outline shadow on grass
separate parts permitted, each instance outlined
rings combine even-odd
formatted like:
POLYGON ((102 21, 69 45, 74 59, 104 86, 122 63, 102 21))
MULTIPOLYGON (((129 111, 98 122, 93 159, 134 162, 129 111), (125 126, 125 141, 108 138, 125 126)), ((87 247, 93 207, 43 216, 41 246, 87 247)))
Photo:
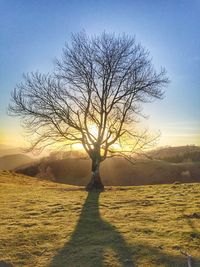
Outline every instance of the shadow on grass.
POLYGON ((78 222, 69 242, 67 242, 63 248, 54 256, 49 266, 52 267, 89 267, 118 266, 129 267, 138 266, 137 262, 146 258, 150 259, 151 264, 156 266, 160 264, 166 266, 186 267, 187 263, 184 257, 180 256, 173 256, 163 253, 161 249, 153 248, 147 245, 138 243, 128 246, 121 233, 112 225, 101 218, 99 210, 99 193, 89 193, 82 209, 80 217, 78 222))

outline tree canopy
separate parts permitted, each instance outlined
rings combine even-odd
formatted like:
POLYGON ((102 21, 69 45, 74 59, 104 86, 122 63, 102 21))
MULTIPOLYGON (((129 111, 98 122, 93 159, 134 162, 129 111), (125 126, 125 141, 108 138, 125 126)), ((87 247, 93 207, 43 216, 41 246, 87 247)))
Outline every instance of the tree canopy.
POLYGON ((123 151, 122 144, 124 140, 131 140, 133 147, 142 147, 150 141, 146 132, 139 132, 136 126, 138 122, 138 118, 141 114, 141 107, 143 103, 150 102, 155 99, 161 99, 163 96, 163 88, 168 82, 166 75, 166 71, 162 68, 158 73, 154 68, 149 53, 141 44, 137 43, 135 39, 124 34, 117 36, 114 34, 102 33, 101 35, 89 37, 83 32, 77 34, 73 34, 71 44, 66 44, 63 50, 61 58, 55 61, 55 71, 50 74, 42 74, 38 72, 25 75, 23 82, 17 85, 12 94, 12 102, 9 108, 10 113, 21 117, 23 125, 28 131, 32 138, 31 148, 43 148, 58 142, 63 145, 70 144, 81 143, 89 156, 92 160, 93 164, 92 171, 94 172, 99 169, 99 165, 101 161, 105 160, 108 155, 116 152, 116 142, 120 148, 119 150, 123 151))

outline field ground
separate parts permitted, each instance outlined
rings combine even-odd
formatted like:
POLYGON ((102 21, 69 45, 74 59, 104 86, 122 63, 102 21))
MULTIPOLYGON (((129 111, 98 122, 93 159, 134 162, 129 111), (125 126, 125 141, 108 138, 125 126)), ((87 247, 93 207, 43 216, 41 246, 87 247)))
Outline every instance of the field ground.
POLYGON ((187 251, 192 257, 194 266, 200 266, 200 184, 182 184, 123 187, 115 187, 109 188, 102 194, 93 193, 87 194, 81 187, 69 186, 36 179, 4 171, 0 175, 1 204, 0 209, 0 244, 1 254, 0 266, 43 266, 60 267, 67 266, 71 267, 132 266, 183 266, 187 266, 187 258, 180 253, 180 249, 187 251))

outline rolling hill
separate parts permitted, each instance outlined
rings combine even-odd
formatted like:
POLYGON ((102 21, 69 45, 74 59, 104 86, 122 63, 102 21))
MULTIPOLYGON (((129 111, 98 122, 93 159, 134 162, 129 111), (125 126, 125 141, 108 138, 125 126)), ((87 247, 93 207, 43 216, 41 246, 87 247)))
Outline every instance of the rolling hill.
POLYGON ((32 158, 24 154, 11 154, 13 155, 8 155, 0 157, 0 169, 7 170, 11 170, 23 165, 30 164, 31 162, 31 164, 35 161, 32 158))
POLYGON ((169 147, 171 146, 158 148, 154 150, 148 152, 148 155, 154 158, 159 159, 163 159, 170 158, 182 155, 187 155, 188 153, 192 153, 196 152, 200 153, 200 148, 199 146, 191 145, 188 145, 184 146, 177 146, 169 147))
MULTIPOLYGON (((200 162, 192 162, 176 164, 160 160, 147 160, 137 161, 134 165, 124 159, 120 158, 111 158, 103 162, 101 168, 101 174, 103 182, 106 185, 117 186, 157 184, 164 184, 178 182, 200 182, 200 162)), ((90 178, 91 162, 87 159, 74 159, 70 159, 54 160, 48 159, 35 164, 32 164, 23 168, 18 168, 17 172, 27 175, 43 178, 54 181, 74 185, 86 185, 90 178)))
POLYGON ((159 267, 163 266, 168 267, 187 267, 187 259, 180 251, 185 251, 192 256, 192 267, 200 266, 200 256, 199 252, 200 242, 200 215, 199 210, 200 200, 200 184, 183 184, 123 187, 108 187, 104 193, 86 193, 82 187, 78 187, 55 183, 5 171, 0 173, 0 185, 1 195, 0 212, 1 216, 0 225, 0 266, 22 266, 53 267, 114 267, 135 267, 159 267))

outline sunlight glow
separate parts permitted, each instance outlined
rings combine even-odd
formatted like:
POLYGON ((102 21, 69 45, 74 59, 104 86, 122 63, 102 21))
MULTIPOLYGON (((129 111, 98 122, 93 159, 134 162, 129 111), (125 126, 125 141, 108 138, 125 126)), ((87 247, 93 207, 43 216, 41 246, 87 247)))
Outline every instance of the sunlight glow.
POLYGON ((80 143, 76 143, 78 144, 73 144, 72 146, 72 150, 78 150, 76 151, 84 150, 84 148, 82 144, 80 143))
POLYGON ((119 143, 115 143, 111 146, 112 150, 117 151, 123 150, 122 149, 122 148, 120 144, 119 143))
MULTIPOLYGON (((93 138, 93 139, 97 139, 98 135, 98 129, 96 125, 94 124, 90 124, 92 125, 89 125, 88 129, 90 133, 93 138)), ((82 144, 80 143, 75 143, 77 144, 72 144, 71 149, 76 151, 80 151, 84 150, 84 148, 82 144)), ((116 143, 112 145, 111 148, 114 151, 121 151, 122 149, 121 145, 118 143, 116 143)), ((106 132, 105 130, 105 134, 106 136, 106 132)))
POLYGON ((98 129, 96 125, 94 124, 93 124, 89 126, 89 131, 91 135, 95 138, 99 137, 98 136, 98 129))

